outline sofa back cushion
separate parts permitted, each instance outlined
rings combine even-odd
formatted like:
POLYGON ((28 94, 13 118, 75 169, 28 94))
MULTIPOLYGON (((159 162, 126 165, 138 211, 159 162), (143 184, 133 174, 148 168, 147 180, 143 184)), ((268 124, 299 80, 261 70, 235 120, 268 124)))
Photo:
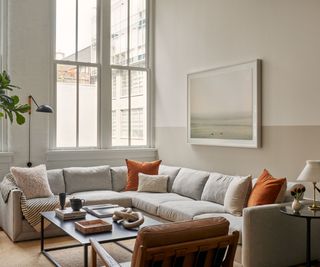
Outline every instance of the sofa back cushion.
POLYGON ((196 170, 185 168, 181 168, 181 169, 178 174, 174 181, 172 189, 172 192, 197 200, 201 199, 202 192, 206 182, 209 176, 209 173, 207 172, 196 170))
POLYGON ((181 168, 180 167, 176 167, 163 165, 161 164, 159 168, 159 175, 167 175, 169 176, 168 185, 167 191, 170 192, 172 191, 172 187, 175 179, 181 168))
POLYGON ((60 193, 65 192, 65 184, 63 174, 63 170, 61 169, 53 169, 51 170, 47 170, 47 174, 48 180, 51 190, 53 194, 57 195, 60 193))
POLYGON ((224 205, 224 203, 225 195, 230 184, 234 177, 235 176, 222 175, 224 174, 216 173, 210 173, 210 175, 204 187, 203 192, 201 196, 201 200, 213 202, 223 205, 224 205))
POLYGON ((120 166, 118 167, 112 167, 110 168, 112 180, 112 186, 113 190, 118 192, 123 191, 124 191, 125 187, 126 187, 128 171, 127 173, 127 166, 120 166))
POLYGON ((110 170, 110 166, 97 166, 93 167, 77 167, 65 168, 63 169, 66 188, 66 192, 69 194, 76 192, 88 191, 99 190, 112 190, 112 186, 110 170))

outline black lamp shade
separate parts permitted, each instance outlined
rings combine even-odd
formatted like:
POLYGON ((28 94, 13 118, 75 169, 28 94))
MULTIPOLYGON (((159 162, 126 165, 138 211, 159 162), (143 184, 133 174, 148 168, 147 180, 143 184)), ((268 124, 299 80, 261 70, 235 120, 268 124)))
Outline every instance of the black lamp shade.
POLYGON ((48 113, 53 113, 53 109, 48 105, 40 105, 36 110, 37 112, 48 113))

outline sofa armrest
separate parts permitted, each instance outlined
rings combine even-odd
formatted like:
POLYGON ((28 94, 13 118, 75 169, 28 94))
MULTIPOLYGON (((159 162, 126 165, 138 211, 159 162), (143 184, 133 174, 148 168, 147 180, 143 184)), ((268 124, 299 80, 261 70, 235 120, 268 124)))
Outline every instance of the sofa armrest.
MULTIPOLYGON (((267 205, 245 208, 243 212, 243 227, 242 262, 244 267, 254 267, 258 266, 262 267, 274 266, 272 267, 293 265, 305 262, 306 258, 306 219, 286 215, 279 211, 281 206, 292 205, 290 203, 277 204, 267 205)), ((320 250, 318 248, 320 244, 320 224, 318 219, 313 219, 311 223, 311 255, 312 259, 320 259, 320 250)))
POLYGON ((12 240, 15 241, 17 237, 18 237, 22 230, 22 222, 23 216, 21 210, 21 191, 17 189, 13 189, 10 193, 7 203, 6 204, 0 196, 0 219, 1 225, 3 229, 12 240))

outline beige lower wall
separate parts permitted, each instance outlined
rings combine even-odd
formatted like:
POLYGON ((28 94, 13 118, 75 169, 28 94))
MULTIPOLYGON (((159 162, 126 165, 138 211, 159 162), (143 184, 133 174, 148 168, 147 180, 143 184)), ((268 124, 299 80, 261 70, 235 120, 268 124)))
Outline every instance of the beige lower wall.
POLYGON ((320 126, 267 126, 262 128, 262 148, 257 149, 237 148, 193 145, 187 144, 187 132, 185 127, 156 127, 156 146, 158 149, 159 157, 165 164, 172 165, 183 166, 198 169, 221 172, 227 174, 233 175, 237 174, 242 175, 252 174, 256 178, 265 167, 276 177, 286 177, 290 180, 295 180, 303 168, 307 159, 320 159, 320 126))

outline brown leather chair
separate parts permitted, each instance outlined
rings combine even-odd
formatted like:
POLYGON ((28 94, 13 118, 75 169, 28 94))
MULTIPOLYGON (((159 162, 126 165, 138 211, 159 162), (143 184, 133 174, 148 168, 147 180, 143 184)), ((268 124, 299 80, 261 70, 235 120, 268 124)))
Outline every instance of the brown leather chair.
MULTIPOLYGON (((239 232, 235 231, 230 235, 228 235, 229 223, 225 218, 219 217, 199 220, 171 223, 145 227, 139 231, 135 244, 131 263, 131 267, 161 266, 166 267, 172 266, 177 267, 204 267, 208 266, 213 267, 232 267, 239 236, 239 232)), ((92 252, 92 266, 96 267, 97 254, 106 266, 122 266, 113 259, 97 241, 91 238, 92 252)))

